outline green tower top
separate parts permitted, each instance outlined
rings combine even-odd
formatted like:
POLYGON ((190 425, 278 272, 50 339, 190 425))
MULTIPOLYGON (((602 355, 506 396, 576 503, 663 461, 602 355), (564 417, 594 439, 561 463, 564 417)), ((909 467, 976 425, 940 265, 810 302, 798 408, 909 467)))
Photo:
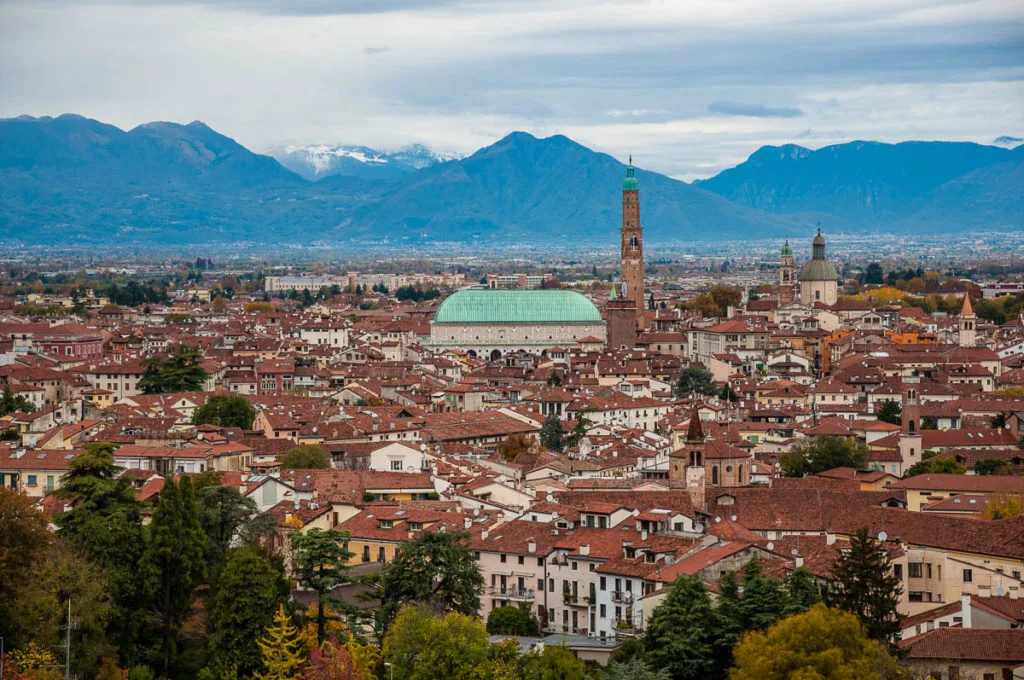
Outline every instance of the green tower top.
POLYGON ((781 250, 782 257, 793 256, 793 252, 792 248, 789 243, 788 239, 787 239, 781 250))
POLYGON ((632 164, 632 159, 630 155, 625 178, 623 184, 623 191, 638 191, 638 183, 635 177, 634 168, 632 164))

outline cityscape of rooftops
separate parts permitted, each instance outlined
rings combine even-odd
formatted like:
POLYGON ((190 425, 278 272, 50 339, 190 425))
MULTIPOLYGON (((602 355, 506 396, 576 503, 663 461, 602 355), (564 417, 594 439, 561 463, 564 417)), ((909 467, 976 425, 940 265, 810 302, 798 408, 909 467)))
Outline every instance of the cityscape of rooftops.
POLYGON ((396 0, 5 2, 0 18, 0 680, 1024 680, 1024 95, 1020 43, 1024 5, 997 0, 798 3, 776 0, 701 3, 396 0))

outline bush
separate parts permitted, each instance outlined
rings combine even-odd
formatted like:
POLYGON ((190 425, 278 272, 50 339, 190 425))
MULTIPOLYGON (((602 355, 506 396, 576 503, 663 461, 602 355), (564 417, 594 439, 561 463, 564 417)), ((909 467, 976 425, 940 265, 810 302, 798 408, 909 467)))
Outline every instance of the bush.
POLYGON ((531 612, 529 607, 515 606, 503 606, 492 610, 488 617, 486 626, 488 634, 497 635, 495 634, 526 636, 534 636, 538 634, 539 630, 538 622, 531 612))

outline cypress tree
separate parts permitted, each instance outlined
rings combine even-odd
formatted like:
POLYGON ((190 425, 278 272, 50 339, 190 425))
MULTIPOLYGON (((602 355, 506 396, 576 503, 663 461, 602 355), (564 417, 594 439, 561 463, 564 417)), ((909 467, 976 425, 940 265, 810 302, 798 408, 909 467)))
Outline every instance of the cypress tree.
POLYGON ((832 568, 831 577, 832 586, 828 594, 828 603, 858 616, 866 628, 870 637, 880 642, 892 644, 900 630, 901 618, 898 609, 902 588, 901 580, 895 573, 884 545, 869 536, 867 528, 861 528, 851 538, 849 547, 839 553, 832 568))

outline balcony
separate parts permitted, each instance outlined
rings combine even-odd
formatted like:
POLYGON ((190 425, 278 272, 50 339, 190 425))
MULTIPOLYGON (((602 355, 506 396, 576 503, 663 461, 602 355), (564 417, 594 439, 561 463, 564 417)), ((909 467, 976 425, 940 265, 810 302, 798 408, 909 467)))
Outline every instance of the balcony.
POLYGON ((611 594, 611 601, 616 604, 632 604, 634 600, 633 593, 622 591, 613 591, 611 594))
POLYGON ((533 601, 535 598, 535 590, 530 588, 510 588, 492 587, 488 589, 488 595, 493 598, 515 601, 533 601))

